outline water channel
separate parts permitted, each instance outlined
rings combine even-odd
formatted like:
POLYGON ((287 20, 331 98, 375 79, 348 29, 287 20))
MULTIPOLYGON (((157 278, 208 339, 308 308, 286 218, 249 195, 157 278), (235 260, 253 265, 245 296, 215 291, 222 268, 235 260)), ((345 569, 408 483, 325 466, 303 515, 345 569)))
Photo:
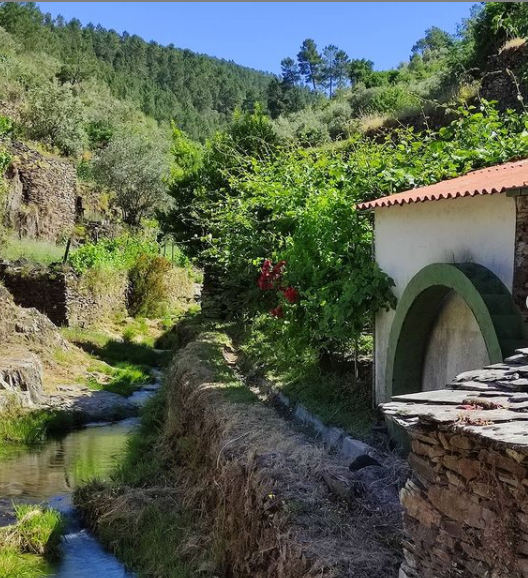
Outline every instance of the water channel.
POLYGON ((77 486, 94 477, 104 478, 111 471, 124 448, 128 436, 137 424, 136 418, 112 424, 94 424, 83 429, 71 432, 61 439, 50 441, 36 448, 13 448, 0 460, 0 526, 12 522, 13 503, 44 503, 64 513, 67 519, 67 529, 63 539, 62 557, 60 562, 49 568, 49 578, 134 578, 115 557, 105 551, 93 536, 82 526, 71 501, 72 493, 77 486))

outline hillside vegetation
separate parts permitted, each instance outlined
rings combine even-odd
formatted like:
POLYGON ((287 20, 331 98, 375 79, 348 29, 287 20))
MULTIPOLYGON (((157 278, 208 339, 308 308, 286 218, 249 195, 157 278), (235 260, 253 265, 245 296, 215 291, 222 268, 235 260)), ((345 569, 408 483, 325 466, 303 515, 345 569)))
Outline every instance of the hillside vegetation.
MULTIPOLYGON (((94 188, 107 208, 105 216, 126 229, 124 240, 145 235, 139 229, 150 231, 151 260, 165 238, 181 245, 177 254, 205 268, 205 301, 211 313, 242 322, 247 355, 289 380, 312 380, 331 358, 349 359, 355 350, 356 370, 361 355, 370 353, 371 316, 378 308, 394 306, 390 280, 371 260, 372 225, 369 217, 355 211, 358 202, 463 174, 477 168, 528 156, 528 119, 523 100, 526 68, 523 59, 512 73, 518 93, 517 110, 506 110, 501 104, 479 99, 479 84, 487 78, 489 59, 506 47, 523 47, 524 41, 514 39, 528 33, 526 9, 522 3, 486 3, 463 22, 457 35, 450 35, 433 26, 412 47, 410 59, 394 70, 377 71, 367 58, 352 58, 333 44, 320 49, 308 38, 296 56, 282 60, 282 76, 274 78, 212 59, 144 42, 139 38, 47 17, 32 3, 3 3, 0 7, 0 43, 5 71, 0 87, 4 115, 0 120, 4 140, 31 140, 46 151, 69 156, 77 165, 80 184, 94 188), (224 109, 217 94, 202 112, 194 97, 222 89, 223 78, 230 78, 237 97, 224 109), (423 119, 423 131, 402 122, 397 129, 371 131, 373 126, 415 115, 423 119), (207 124, 213 117, 222 120, 198 131, 195 118, 207 124), (428 115, 437 110, 435 122, 429 126, 428 115), (154 93, 152 108, 144 99, 154 93), (181 106, 184 93, 190 109, 181 106)), ((93 241, 80 236, 69 262, 75 267, 102 265, 111 269, 121 257, 114 241, 93 241)), ((13 160, 4 152, 1 168, 6 171, 13 160)))
POLYGON ((0 96, 16 105, 17 97, 23 99, 25 94, 40 90, 45 82, 55 79, 58 85, 91 102, 100 116, 90 119, 89 132, 93 138, 95 133, 109 129, 115 116, 126 113, 127 109, 136 109, 160 122, 176 119, 180 126, 195 138, 203 139, 228 124, 234 110, 261 98, 270 80, 269 75, 225 61, 169 46, 162 46, 153 41, 148 42, 137 36, 105 29, 100 25, 89 24, 83 27, 77 19, 66 21, 61 17, 54 19, 40 11, 35 3, 3 2, 0 11, 0 49, 4 56, 2 60, 4 83, 9 83, 9 92, 0 96))

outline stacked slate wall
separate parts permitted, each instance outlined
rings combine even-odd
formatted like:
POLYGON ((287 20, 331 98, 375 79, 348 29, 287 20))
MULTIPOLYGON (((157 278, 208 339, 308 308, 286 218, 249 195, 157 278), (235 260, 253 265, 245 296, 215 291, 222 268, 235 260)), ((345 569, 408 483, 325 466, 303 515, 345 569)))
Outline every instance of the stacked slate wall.
POLYGON ((126 315, 127 275, 119 272, 96 277, 88 274, 80 276, 72 272, 51 270, 47 268, 21 264, 2 262, 0 266, 0 279, 12 295, 16 304, 25 307, 32 307, 44 314, 57 326, 76 326, 83 327, 93 325, 120 312, 126 315))
POLYGON ((73 163, 63 159, 43 155, 21 143, 13 142, 8 147, 13 159, 7 174, 9 186, 6 202, 5 221, 6 226, 14 230, 22 238, 30 238, 54 241, 70 235, 75 225, 78 199, 76 172, 73 163))
POLYGON ((404 524, 407 538, 404 544, 405 561, 399 578, 495 577, 499 578, 528 577, 528 453, 521 453, 488 444, 478 438, 462 433, 443 431, 435 426, 427 427, 411 428, 412 448, 409 458, 413 473, 401 493, 401 502, 405 509, 404 524))

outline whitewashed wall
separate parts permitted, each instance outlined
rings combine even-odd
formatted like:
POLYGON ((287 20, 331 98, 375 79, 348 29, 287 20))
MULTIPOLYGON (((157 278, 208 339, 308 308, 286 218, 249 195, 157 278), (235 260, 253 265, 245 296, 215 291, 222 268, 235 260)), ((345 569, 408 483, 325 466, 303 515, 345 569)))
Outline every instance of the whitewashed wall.
MULTIPOLYGON (((516 215, 515 199, 502 194, 490 195, 433 201, 375 209, 375 252, 378 265, 395 281, 394 293, 399 300, 408 283, 422 268, 433 263, 473 262, 483 265, 495 273, 511 291, 513 282, 516 215)), ((386 401, 385 382, 386 355, 390 330, 395 311, 379 313, 376 318, 375 347, 375 372, 376 398, 378 402, 386 401)), ((451 359, 451 363, 457 367, 464 366, 463 360, 451 359)))

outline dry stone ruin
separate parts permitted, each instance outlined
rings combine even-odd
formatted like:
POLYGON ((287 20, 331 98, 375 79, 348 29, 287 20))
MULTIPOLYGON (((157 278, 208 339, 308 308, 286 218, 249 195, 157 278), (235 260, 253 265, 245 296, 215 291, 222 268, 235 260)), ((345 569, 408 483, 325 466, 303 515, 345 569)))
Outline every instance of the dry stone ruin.
POLYGON ((44 155, 18 142, 13 142, 8 147, 13 159, 7 175, 9 186, 5 214, 5 224, 23 238, 42 239, 55 241, 70 234, 75 224, 80 202, 77 187, 75 166, 66 160, 44 155))

